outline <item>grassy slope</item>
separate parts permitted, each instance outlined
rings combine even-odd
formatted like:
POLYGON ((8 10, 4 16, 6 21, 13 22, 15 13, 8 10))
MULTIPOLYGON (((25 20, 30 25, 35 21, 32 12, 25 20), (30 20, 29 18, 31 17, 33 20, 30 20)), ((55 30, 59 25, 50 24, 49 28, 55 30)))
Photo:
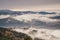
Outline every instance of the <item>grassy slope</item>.
POLYGON ((23 33, 19 33, 11 30, 11 29, 4 28, 0 28, 0 40, 31 40, 33 39, 29 36, 23 33))

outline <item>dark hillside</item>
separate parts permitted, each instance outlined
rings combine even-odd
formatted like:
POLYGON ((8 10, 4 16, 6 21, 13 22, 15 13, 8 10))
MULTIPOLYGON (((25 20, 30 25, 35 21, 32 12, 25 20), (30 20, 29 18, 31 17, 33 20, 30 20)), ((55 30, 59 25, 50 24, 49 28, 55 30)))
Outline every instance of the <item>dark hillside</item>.
POLYGON ((23 33, 19 33, 11 30, 11 29, 4 28, 0 28, 0 40, 31 40, 33 39, 29 36, 23 33))

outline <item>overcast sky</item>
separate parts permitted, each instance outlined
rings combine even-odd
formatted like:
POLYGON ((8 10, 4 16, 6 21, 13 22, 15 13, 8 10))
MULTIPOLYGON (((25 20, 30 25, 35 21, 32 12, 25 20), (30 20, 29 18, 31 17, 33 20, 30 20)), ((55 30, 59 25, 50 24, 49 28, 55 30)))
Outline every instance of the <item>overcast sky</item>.
POLYGON ((39 10, 43 11, 47 10, 52 11, 60 11, 60 0, 0 0, 0 11, 1 9, 5 9, 18 10, 32 10, 39 11, 39 10))

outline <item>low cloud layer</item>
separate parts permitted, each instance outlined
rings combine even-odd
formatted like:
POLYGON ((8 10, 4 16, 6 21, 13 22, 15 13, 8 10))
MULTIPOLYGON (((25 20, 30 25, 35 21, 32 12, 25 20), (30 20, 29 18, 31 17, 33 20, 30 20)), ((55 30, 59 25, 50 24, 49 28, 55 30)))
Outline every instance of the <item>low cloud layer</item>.
POLYGON ((0 18, 0 26, 3 27, 31 27, 32 26, 33 27, 42 28, 55 29, 60 29, 60 19, 57 18, 60 18, 59 13, 49 12, 40 12, 26 11, 7 11, 9 12, 5 11, 4 11, 3 15, 1 11, 0 14, 1 15, 0 18), (4 13, 8 12, 7 13, 7 14, 4 13), (50 15, 50 13, 51 13, 51 14, 50 15), (3 18, 3 16, 4 16, 4 17, 3 18), (7 24, 8 24, 8 25, 7 26, 7 24))

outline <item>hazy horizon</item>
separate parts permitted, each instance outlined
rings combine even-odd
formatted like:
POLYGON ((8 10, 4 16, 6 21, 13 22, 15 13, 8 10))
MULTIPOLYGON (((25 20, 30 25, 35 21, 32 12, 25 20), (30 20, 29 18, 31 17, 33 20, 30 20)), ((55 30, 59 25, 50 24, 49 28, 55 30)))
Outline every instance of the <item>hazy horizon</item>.
POLYGON ((9 9, 15 11, 53 11, 60 12, 60 0, 0 0, 0 10, 9 9))

